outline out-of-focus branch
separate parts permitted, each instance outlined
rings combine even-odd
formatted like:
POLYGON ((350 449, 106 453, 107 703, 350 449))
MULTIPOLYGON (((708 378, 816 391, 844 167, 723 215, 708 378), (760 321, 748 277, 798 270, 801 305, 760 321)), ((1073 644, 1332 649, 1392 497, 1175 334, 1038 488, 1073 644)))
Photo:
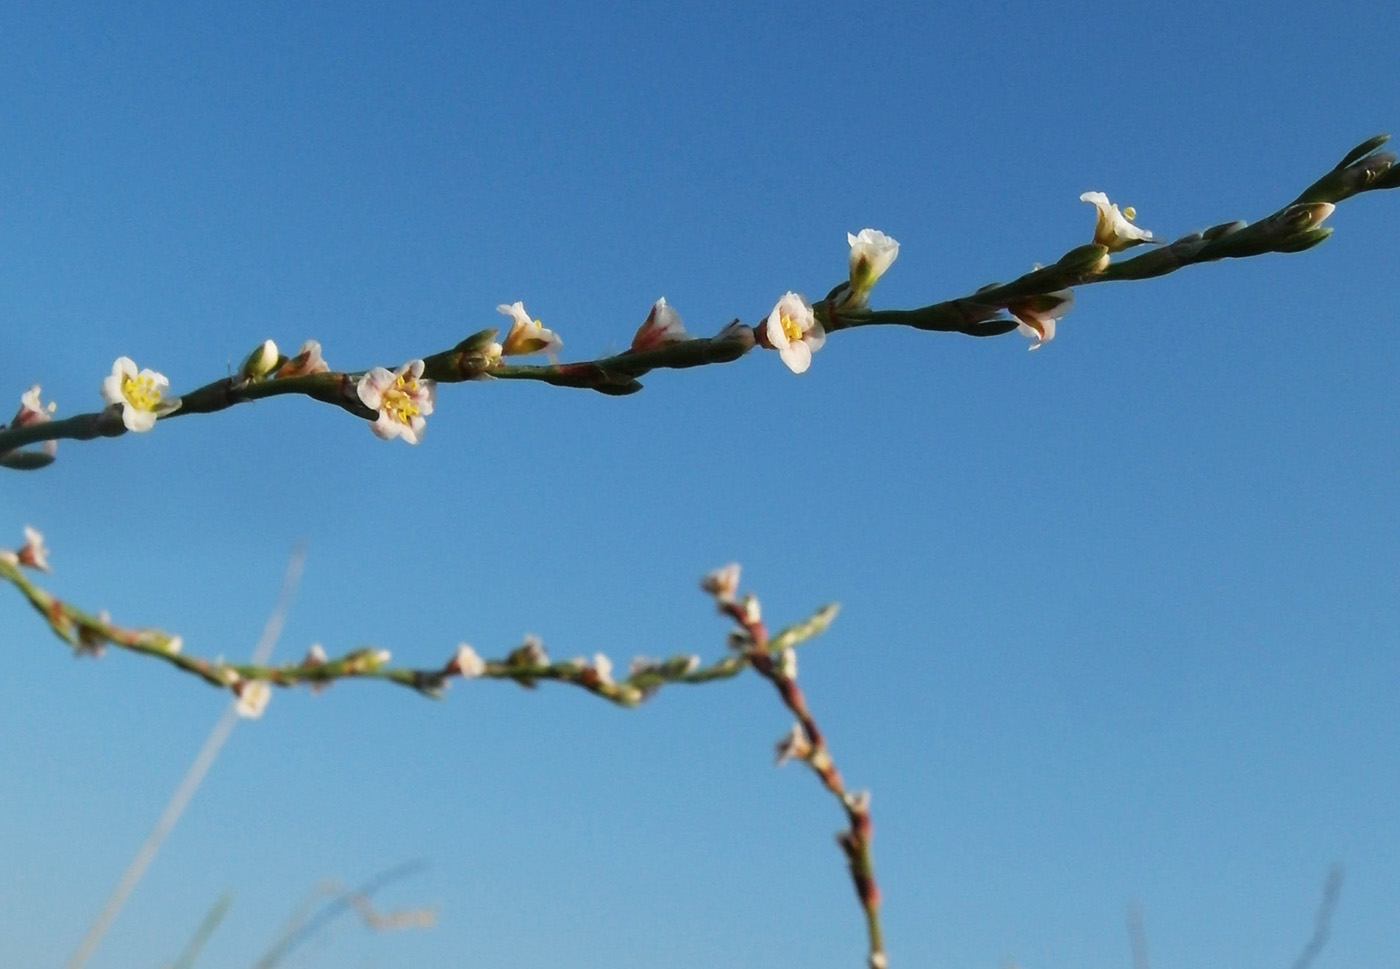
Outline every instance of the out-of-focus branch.
POLYGON ((1297 958, 1290 969, 1309 969, 1324 947, 1330 936, 1332 918, 1339 900, 1344 876, 1344 867, 1339 864, 1333 864, 1329 869, 1323 888, 1322 897, 1314 921, 1314 930, 1297 958))
MULTIPOLYGON (((1147 279, 1205 262, 1306 250, 1326 240, 1334 229, 1321 225, 1336 204, 1361 193, 1400 186, 1395 154, 1379 150, 1389 136, 1379 134, 1354 148, 1337 165, 1277 212, 1256 222, 1228 221, 1120 261, 1110 257, 1120 246, 1096 242, 1074 248, 1053 263, 1004 284, 993 284, 961 297, 913 309, 870 310, 863 299, 850 299, 850 284, 840 284, 809 309, 825 334, 871 325, 897 325, 983 337, 1006 334, 1035 314, 1053 314, 1053 307, 1036 303, 1054 299, 1065 306, 1074 287, 1102 282, 1147 279)), ((758 344, 769 347, 762 330, 739 325, 737 319, 711 338, 637 342, 625 353, 591 360, 533 365, 504 362, 494 328, 475 333, 449 349, 422 356, 422 381, 449 383, 484 379, 529 380, 620 396, 642 390, 641 378, 656 369, 684 369, 734 361, 758 344)), ((256 353, 239 373, 183 393, 177 409, 157 409, 150 421, 221 411, 242 402, 297 394, 336 406, 359 418, 374 421, 378 412, 366 403, 361 384, 369 371, 310 371, 296 359, 279 355, 269 340, 269 359, 255 367, 256 353)), ((0 466, 33 471, 52 463, 52 452, 19 450, 32 443, 120 436, 130 429, 119 406, 57 420, 33 413, 0 432, 0 466)))
MULTIPOLYGON (((77 655, 100 656, 108 646, 155 659, 217 687, 231 690, 242 702, 245 715, 256 716, 266 703, 268 686, 287 688, 305 685, 316 691, 343 679, 383 680, 438 699, 455 678, 511 680, 530 689, 543 680, 572 684, 620 706, 636 707, 667 684, 697 684, 734 677, 754 663, 749 653, 731 653, 704 665, 697 655, 677 655, 667 659, 634 658, 626 676, 614 677, 611 660, 603 655, 552 661, 539 639, 531 635, 501 658, 481 659, 472 648, 462 643, 442 666, 421 668, 392 666, 390 651, 367 645, 332 658, 315 646, 300 660, 283 664, 241 663, 186 654, 182 637, 158 629, 125 627, 66 602, 34 583, 12 554, 0 557, 0 579, 15 587, 48 624, 56 636, 71 646, 77 655)), ((825 612, 781 632, 781 641, 792 647, 824 631, 830 617, 825 612)))
MULTIPOLYGON (((867 923, 869 969, 885 969, 887 963, 879 915, 880 898, 870 853, 871 825, 868 792, 848 792, 796 678, 796 647, 826 631, 839 609, 835 604, 823 606, 806 619, 770 635, 752 595, 737 600, 738 566, 729 566, 707 577, 701 586, 718 600, 719 611, 739 624, 729 637, 730 652, 706 666, 695 655, 679 655, 667 660, 635 659, 626 677, 614 679, 611 660, 599 653, 591 660, 550 661, 542 643, 532 635, 501 659, 485 660, 463 643, 444 666, 420 669, 391 667, 388 651, 365 646, 332 660, 314 646, 301 662, 281 665, 236 664, 184 655, 181 638, 155 629, 128 629, 63 602, 28 579, 18 553, 0 554, 0 578, 17 588, 49 624, 54 633, 81 654, 100 656, 107 645, 159 659, 212 685, 231 690, 238 697, 237 709, 246 717, 260 716, 268 701, 268 686, 291 687, 305 684, 315 691, 342 679, 377 679, 409 687, 428 696, 439 697, 454 678, 512 680, 529 689, 546 680, 570 683, 623 707, 637 706, 668 683, 696 684, 731 678, 750 667, 774 686, 786 708, 798 719, 791 732, 778 746, 779 763, 791 759, 804 761, 842 806, 850 826, 838 836, 867 923)), ((385 928, 366 915, 367 892, 346 894, 344 901, 377 927, 385 928)), ((31 542, 42 549, 42 538, 31 531, 31 542)))
POLYGON ((868 943, 867 966, 871 969, 887 969, 888 961, 879 914, 880 896, 870 851, 872 829, 869 792, 849 792, 798 683, 795 647, 801 640, 825 630, 837 613, 836 605, 825 606, 802 625, 787 628, 770 637, 764 624, 758 599, 752 595, 737 596, 739 570, 735 564, 709 574, 703 587, 714 596, 720 612, 736 621, 737 627, 730 637, 730 644, 746 658, 755 670, 774 686, 786 708, 797 718, 792 730, 777 745, 778 764, 794 759, 803 762, 815 773, 825 788, 840 802, 850 827, 837 835, 837 841, 846 857, 852 881, 866 920, 868 943))

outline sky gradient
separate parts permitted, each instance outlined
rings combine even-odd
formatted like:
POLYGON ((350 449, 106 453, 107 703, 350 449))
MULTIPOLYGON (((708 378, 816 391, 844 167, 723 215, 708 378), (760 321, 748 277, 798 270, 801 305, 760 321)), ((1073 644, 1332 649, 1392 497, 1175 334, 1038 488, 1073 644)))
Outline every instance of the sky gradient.
MULTIPOLYGON (((0 545, 37 525, 52 547, 54 593, 126 623, 170 629, 196 654, 248 656, 277 594, 289 550, 306 543, 307 571, 275 657, 375 644, 421 666, 444 660, 461 640, 500 656, 533 631, 558 655, 721 655, 726 627, 695 586, 705 571, 733 559, 777 626, 839 600, 841 617, 801 655, 801 681, 849 783, 870 788, 892 966, 1129 966, 1126 908, 1140 900, 1154 965, 1288 966, 1306 941, 1329 864, 1348 872, 1321 969, 1400 961, 1400 518, 1396 262, 1400 193, 1370 193, 1339 206, 1333 239, 1313 251, 1197 267, 1154 281, 1085 287, 1049 346, 875 327, 833 335, 801 378, 764 352, 721 367, 651 375, 626 398, 499 381, 442 387, 422 445, 380 441, 346 413, 283 397, 113 440, 63 443, 51 469, 0 476, 0 545)), ((1281 6, 1267 14, 1223 4, 979 4, 626 6, 527 2, 514 5, 6 5, 0 13, 0 400, 39 382, 62 416, 99 408, 99 384, 120 354, 188 389, 227 374, 265 337, 290 350, 314 336, 335 368, 390 367, 502 322, 494 307, 518 300, 564 338, 564 360, 620 352, 659 295, 699 334, 762 318, 788 289, 817 299, 845 275, 846 234, 873 225, 903 244, 872 305, 911 308, 1007 280, 1090 239, 1094 215, 1079 193, 1102 189, 1164 238, 1276 210, 1366 136, 1400 126, 1394 7, 1380 2, 1281 6)), ((235 899, 200 968, 251 966, 303 895, 327 877, 353 885, 407 861, 426 865, 377 897, 385 907, 436 907, 432 931, 374 935, 344 921, 283 966, 859 967, 862 923, 833 834, 844 820, 808 775, 770 760, 790 721, 765 683, 665 689, 640 711, 621 711, 573 689, 461 683, 439 704, 374 683, 276 694, 263 720, 241 725, 91 967, 168 963, 222 892, 235 899)), ((76 662, 11 591, 0 597, 7 669, 0 690, 0 963, 56 967, 70 954, 226 704, 225 695, 136 656, 76 662)))

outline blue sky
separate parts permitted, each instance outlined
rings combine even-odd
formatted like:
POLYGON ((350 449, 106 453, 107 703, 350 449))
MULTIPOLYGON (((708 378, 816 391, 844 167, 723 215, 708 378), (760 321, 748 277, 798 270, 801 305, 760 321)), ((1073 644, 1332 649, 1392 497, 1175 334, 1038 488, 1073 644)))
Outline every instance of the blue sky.
MULTIPOLYGON (((65 443, 46 472, 0 477, 0 534, 40 526, 54 551, 53 591, 125 622, 179 631, 191 652, 249 654, 296 542, 308 544, 307 572, 277 656, 373 643, 426 666, 465 640, 498 655, 535 631, 557 655, 720 653, 725 630, 694 586, 708 568, 736 559, 776 623, 839 599, 840 620, 802 655, 802 681, 848 781, 874 790, 875 851, 894 966, 1128 965, 1127 901, 1141 900, 1155 965, 1287 965, 1306 940, 1328 864, 1344 862, 1348 877, 1322 967, 1394 962, 1400 897, 1400 653, 1395 263, 1400 197, 1373 193, 1340 206, 1324 247, 1082 291, 1051 346, 877 329, 835 335, 800 379, 762 352, 725 367, 653 375, 627 399, 502 382, 444 387, 420 447, 381 442, 346 414, 285 397, 92 444, 65 443)), ((874 225, 903 243, 874 305, 917 306, 1016 275, 1089 239, 1083 190, 1105 190, 1163 237, 1273 212, 1365 136, 1396 127, 1395 10, 1379 2, 1246 8, 1190 2, 1174 5, 714 5, 676 10, 654 5, 7 5, 0 15, 0 397, 39 382, 65 415, 93 409, 113 359, 125 353, 186 389, 226 374, 259 341, 319 339, 334 367, 394 365, 501 322, 494 306, 517 299, 562 335, 569 360, 619 350, 663 293, 696 333, 762 317, 788 288, 816 298, 845 276, 845 233, 874 225)), ((639 712, 619 711, 573 691, 468 683, 439 704, 364 683, 276 696, 264 720, 238 727, 187 815, 90 965, 161 965, 225 890, 236 900, 200 966, 249 966, 305 892, 328 876, 355 883, 410 859, 428 863, 378 900, 439 910, 432 932, 372 936, 344 923, 285 965, 858 966, 864 952, 859 915, 832 835, 843 819, 808 776, 769 761, 789 720, 763 682, 665 691, 639 712)), ((73 949, 223 708, 225 696, 133 656, 75 663, 12 595, 0 599, 8 674, 0 679, 0 962, 58 966, 73 949)))

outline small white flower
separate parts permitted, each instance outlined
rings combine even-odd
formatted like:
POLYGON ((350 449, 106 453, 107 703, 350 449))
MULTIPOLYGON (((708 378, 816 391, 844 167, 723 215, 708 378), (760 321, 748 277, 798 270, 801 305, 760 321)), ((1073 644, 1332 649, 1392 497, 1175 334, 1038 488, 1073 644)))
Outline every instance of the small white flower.
POLYGON ((849 263, 850 293, 845 305, 864 306, 867 295, 875 283, 888 269, 898 256, 899 242, 877 229, 865 228, 855 235, 848 233, 848 242, 850 246, 849 263))
POLYGON ((636 353, 660 348, 672 344, 685 341, 689 339, 680 316, 673 308, 669 306, 663 296, 656 301, 646 319, 634 336, 630 349, 636 353))
POLYGON ((178 398, 165 398, 165 392, 169 387, 169 381, 163 374, 147 369, 137 372, 136 366, 130 358, 123 356, 114 361, 111 375, 103 380, 102 395, 109 405, 121 407, 124 426, 131 432, 150 431, 157 419, 178 409, 181 403, 178 398))
POLYGON ((29 526, 24 527, 25 542, 15 555, 18 564, 40 571, 49 572, 48 555, 48 549, 40 532, 29 526))
POLYGON ((1035 350, 1054 339, 1056 330, 1056 321, 1066 315, 1073 303, 1073 292, 1068 289, 1026 298, 1007 307, 1009 312, 1018 320, 1017 331, 1034 341, 1028 349, 1035 350))
POLYGON ((512 318, 512 325, 502 344, 502 354, 507 356, 529 354, 538 352, 557 353, 562 347, 562 340, 552 331, 543 327, 539 320, 532 320, 525 310, 521 301, 510 304, 500 304, 497 308, 500 313, 512 318))
POLYGON ((821 348, 825 340, 825 331, 816 320, 811 306, 799 295, 791 291, 779 300, 766 322, 764 333, 768 346, 777 350, 784 364, 794 373, 801 374, 809 368, 812 354, 821 348))
POLYGON ((758 598, 751 593, 745 595, 740 603, 742 610, 743 620, 746 625, 751 627, 761 623, 761 607, 758 598))
POLYGON ((737 591, 739 583, 741 568, 738 563, 731 562, 707 574, 701 581, 701 590, 713 596, 722 603, 732 602, 737 591))
POLYGON ((777 765, 781 766, 789 760, 805 761, 811 754, 813 749, 805 731, 800 722, 794 722, 790 732, 786 735, 775 745, 776 761, 777 765))
POLYGON ((470 645, 461 642, 458 647, 453 659, 449 664, 449 671, 466 679, 481 677, 486 670, 486 664, 470 645))
POLYGON ((614 685, 613 675, 613 664, 609 657, 602 653, 597 653, 594 657, 591 669, 601 684, 607 686, 614 685))
POLYGON ((1119 205, 1111 203, 1105 193, 1093 191, 1082 193, 1079 200, 1094 204, 1098 210, 1093 243, 1105 246, 1111 252, 1120 251, 1154 239, 1153 234, 1133 224, 1131 220, 1137 213, 1130 207, 1120 212, 1119 205))
POLYGON ((267 682, 261 679, 239 683, 235 688, 237 694, 236 711, 239 716, 250 719, 257 719, 261 717, 271 698, 271 688, 267 682))
POLYGON ((385 368, 375 367, 363 376, 357 386, 358 395, 363 405, 379 412, 370 429, 383 440, 401 437, 410 444, 417 444, 426 424, 426 416, 433 412, 435 392, 435 381, 422 379, 424 363, 421 359, 410 361, 392 373, 385 368))

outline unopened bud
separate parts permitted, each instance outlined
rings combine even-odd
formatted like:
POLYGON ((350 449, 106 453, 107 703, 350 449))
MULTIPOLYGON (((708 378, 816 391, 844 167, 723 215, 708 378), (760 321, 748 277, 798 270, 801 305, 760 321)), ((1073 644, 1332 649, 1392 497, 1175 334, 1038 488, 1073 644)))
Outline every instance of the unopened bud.
POLYGON ((245 359, 240 371, 241 377, 245 380, 259 380, 265 377, 276 369, 280 360, 280 356, 277 346, 273 340, 267 339, 245 359))

